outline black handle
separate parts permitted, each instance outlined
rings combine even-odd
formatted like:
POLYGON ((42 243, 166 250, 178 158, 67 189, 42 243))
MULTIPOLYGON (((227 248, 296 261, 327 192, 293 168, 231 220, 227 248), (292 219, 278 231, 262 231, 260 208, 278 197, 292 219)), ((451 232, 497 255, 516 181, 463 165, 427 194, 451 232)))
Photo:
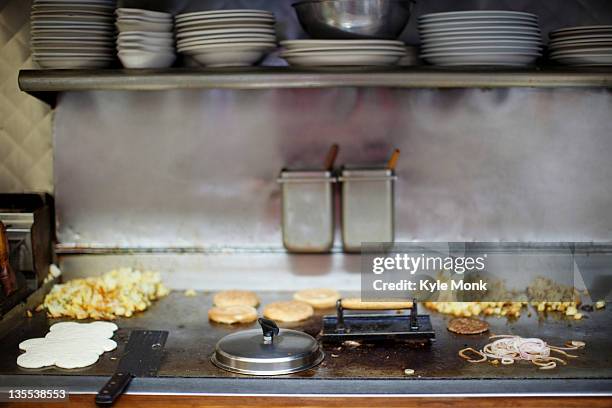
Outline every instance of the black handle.
POLYGON ((279 334, 279 328, 275 322, 273 320, 264 318, 260 318, 259 317, 258 322, 262 328, 264 338, 268 337, 271 339, 279 334))
POLYGON ((132 374, 125 372, 116 372, 98 393, 95 399, 96 404, 108 406, 112 405, 117 398, 121 395, 130 383, 134 376, 132 374))

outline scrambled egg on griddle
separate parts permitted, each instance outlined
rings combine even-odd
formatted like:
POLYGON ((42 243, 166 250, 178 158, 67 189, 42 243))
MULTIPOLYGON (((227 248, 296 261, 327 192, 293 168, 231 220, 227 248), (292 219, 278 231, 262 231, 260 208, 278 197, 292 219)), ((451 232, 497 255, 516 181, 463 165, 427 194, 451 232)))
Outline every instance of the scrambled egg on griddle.
POLYGON ((118 317, 130 317, 136 312, 146 310, 154 301, 168 294, 169 290, 163 285, 159 274, 151 271, 141 271, 130 268, 122 268, 108 272, 99 277, 71 280, 64 284, 55 285, 45 298, 40 308, 46 309, 49 316, 54 318, 63 317, 69 317, 77 319, 114 319, 118 317))

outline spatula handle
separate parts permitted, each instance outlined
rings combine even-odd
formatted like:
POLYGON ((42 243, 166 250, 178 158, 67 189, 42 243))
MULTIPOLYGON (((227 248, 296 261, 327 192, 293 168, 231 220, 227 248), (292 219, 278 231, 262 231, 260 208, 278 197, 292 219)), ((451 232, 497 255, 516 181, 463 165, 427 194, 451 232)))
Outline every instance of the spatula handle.
POLYGON ((116 399, 120 396, 130 383, 133 377, 132 374, 125 372, 116 372, 100 390, 95 399, 96 404, 108 406, 112 405, 116 399))

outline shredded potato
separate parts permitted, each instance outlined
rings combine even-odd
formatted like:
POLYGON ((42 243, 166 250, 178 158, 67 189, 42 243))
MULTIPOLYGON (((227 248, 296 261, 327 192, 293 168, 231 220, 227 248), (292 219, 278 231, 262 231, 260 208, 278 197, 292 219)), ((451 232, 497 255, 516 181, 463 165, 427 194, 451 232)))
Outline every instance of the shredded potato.
POLYGON ((147 271, 142 272, 131 268, 113 270, 99 277, 72 280, 64 284, 55 285, 42 303, 41 308, 46 309, 49 317, 69 317, 77 319, 114 319, 118 317, 129 317, 137 312, 146 310, 155 300, 167 295, 169 291, 162 283, 158 273, 147 271))

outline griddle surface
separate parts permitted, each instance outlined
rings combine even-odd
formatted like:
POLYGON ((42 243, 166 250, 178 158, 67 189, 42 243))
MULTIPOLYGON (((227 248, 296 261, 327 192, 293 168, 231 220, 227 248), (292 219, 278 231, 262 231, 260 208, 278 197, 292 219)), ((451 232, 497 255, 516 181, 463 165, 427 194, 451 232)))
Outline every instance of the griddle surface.
MULTIPOLYGON (((457 351, 464 347, 480 348, 486 343, 489 334, 466 336, 457 335, 447 331, 446 326, 449 317, 426 310, 423 306, 420 313, 430 313, 437 339, 429 346, 423 347, 410 343, 365 344, 355 349, 326 343, 323 347, 326 355, 321 365, 305 372, 282 376, 286 378, 339 379, 347 378, 372 379, 415 379, 419 378, 442 379, 476 379, 515 378, 538 379, 548 378, 563 379, 612 379, 612 312, 610 308, 585 314, 588 318, 576 321, 553 315, 541 319, 533 310, 530 318, 525 311, 518 321, 510 322, 503 318, 486 318, 491 326, 490 334, 515 334, 527 337, 539 337, 552 344, 560 345, 569 340, 581 340, 587 343, 586 349, 579 352, 581 358, 569 360, 568 365, 552 370, 539 370, 527 363, 508 366, 494 366, 490 364, 469 364, 457 356, 457 351), (405 368, 415 369, 415 376, 407 377, 404 373, 405 368)), ((121 327, 114 337, 119 343, 118 349, 103 355, 97 364, 87 368, 74 370, 50 368, 40 370, 22 369, 16 365, 19 342, 28 338, 44 336, 49 326, 59 320, 47 319, 44 313, 36 313, 29 319, 25 318, 19 327, 0 339, 0 375, 30 375, 109 376, 114 372, 128 337, 130 329, 166 330, 170 332, 166 346, 166 355, 158 372, 161 377, 246 377, 224 371, 214 366, 209 359, 218 340, 225 335, 238 330, 257 328, 257 323, 231 326, 209 323, 206 313, 212 304, 212 293, 203 294, 199 292, 196 297, 187 297, 181 292, 172 292, 169 296, 157 302, 147 311, 128 319, 120 319, 115 322, 121 327)), ((319 312, 309 320, 298 324, 281 324, 280 326, 304 331, 314 336, 320 332, 322 314, 335 314, 335 308, 330 308, 319 312)), ((291 299, 292 292, 260 292, 263 305, 272 301, 291 299)))

